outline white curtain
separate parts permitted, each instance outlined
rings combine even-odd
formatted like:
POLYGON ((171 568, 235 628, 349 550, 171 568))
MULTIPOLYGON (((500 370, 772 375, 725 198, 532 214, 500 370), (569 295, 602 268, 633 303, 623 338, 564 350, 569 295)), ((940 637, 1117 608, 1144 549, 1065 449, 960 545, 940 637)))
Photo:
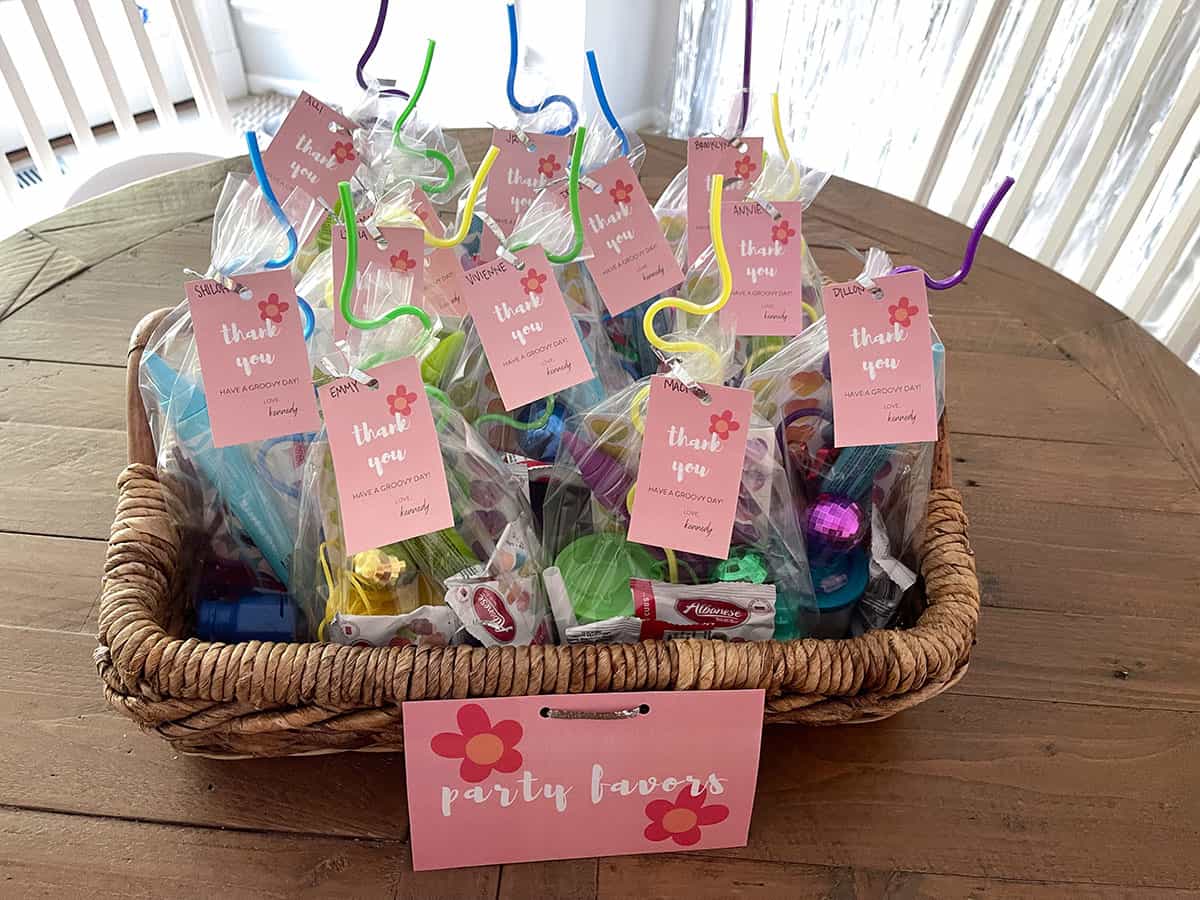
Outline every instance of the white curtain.
MULTIPOLYGON (((911 199, 916 194, 962 72, 962 58, 974 45, 993 4, 914 0, 829 0, 819 3, 760 0, 754 7, 751 107, 747 133, 770 135, 770 93, 779 90, 784 123, 795 153, 807 163, 911 199)), ((1191 67, 1200 64, 1200 0, 1062 0, 1013 125, 965 220, 972 220, 1003 175, 1019 175, 1099 1, 1118 4, 1099 54, 1034 191, 1012 247, 1037 258, 1062 200, 1091 150, 1097 130, 1161 1, 1176 9, 1167 38, 1096 188, 1060 255, 1045 261, 1069 277, 1079 279, 1126 183, 1145 161, 1150 145, 1191 67)), ((668 99, 669 132, 676 137, 719 129, 741 84, 744 0, 681 0, 676 65, 668 99)), ((977 161, 979 148, 1022 45, 1028 40, 1038 5, 1034 0, 1011 0, 1003 14, 995 40, 929 200, 929 207, 948 215, 977 161)), ((1193 115, 1097 291, 1119 308, 1142 276, 1165 231, 1200 178, 1200 115, 1193 115)), ((1165 287, 1142 318, 1151 331, 1161 336, 1200 288, 1200 234, 1196 234, 1173 265, 1165 287)))

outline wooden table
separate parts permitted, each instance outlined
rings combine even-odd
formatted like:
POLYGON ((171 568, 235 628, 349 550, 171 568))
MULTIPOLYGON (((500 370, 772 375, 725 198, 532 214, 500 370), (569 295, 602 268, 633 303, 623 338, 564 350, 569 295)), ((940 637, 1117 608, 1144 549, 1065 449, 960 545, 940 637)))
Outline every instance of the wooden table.
MULTIPOLYGON (((601 859, 413 874, 410 865, 400 756, 361 754, 231 763, 181 757, 106 708, 93 665, 95 599, 124 448, 124 368, 127 334, 145 312, 180 300, 183 265, 203 269, 209 260, 210 215, 226 170, 248 171, 241 158, 148 181, 65 212, 0 243, 0 780, 0 896, 213 896, 689 896, 1172 896, 1200 881, 1200 381, 1133 322, 1071 282, 988 240, 969 280, 931 299, 936 322, 946 345, 956 478, 966 497, 986 606, 970 673, 948 694, 883 723, 826 729, 772 728, 764 736, 759 794, 748 848, 707 853, 601 859)), ((852 277, 858 264, 840 245, 882 245, 897 260, 944 274, 957 268, 967 230, 928 211, 874 190, 834 179, 805 217, 805 232, 821 266, 836 278, 852 277)), ((684 163, 679 143, 652 139, 644 178, 653 197, 684 163)), ((486 140, 472 133, 464 142, 476 161, 486 140)))

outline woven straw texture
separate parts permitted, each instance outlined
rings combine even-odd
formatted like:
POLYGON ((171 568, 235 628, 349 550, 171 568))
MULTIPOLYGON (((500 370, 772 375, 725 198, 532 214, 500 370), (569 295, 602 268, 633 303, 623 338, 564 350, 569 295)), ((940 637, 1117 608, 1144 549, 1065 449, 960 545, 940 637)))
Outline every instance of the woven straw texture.
POLYGON ((128 410, 130 464, 118 479, 119 498, 108 547, 100 607, 97 665, 109 703, 184 752, 220 757, 271 756, 350 750, 400 750, 402 745, 401 702, 411 700, 650 690, 765 689, 767 722, 834 724, 878 720, 945 691, 965 674, 979 613, 979 589, 960 495, 950 487, 949 453, 945 432, 938 443, 921 565, 926 601, 910 629, 874 631, 856 639, 739 643, 705 640, 647 641, 638 644, 476 648, 366 648, 317 643, 211 643, 184 637, 185 599, 178 582, 185 550, 169 509, 178 501, 153 467, 153 448, 136 384, 136 368, 147 338, 165 310, 141 322, 131 345, 128 410))

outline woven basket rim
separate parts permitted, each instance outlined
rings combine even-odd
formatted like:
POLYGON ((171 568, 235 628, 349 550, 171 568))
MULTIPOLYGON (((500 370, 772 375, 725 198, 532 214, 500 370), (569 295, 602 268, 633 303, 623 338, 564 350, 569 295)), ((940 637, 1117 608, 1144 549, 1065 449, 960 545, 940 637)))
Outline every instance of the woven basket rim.
POLYGON ((765 688, 768 721, 820 724, 877 720, 943 692, 965 674, 979 611, 979 592, 961 497, 950 485, 949 441, 943 429, 937 447, 921 565, 928 604, 912 628, 877 630, 854 638, 730 643, 717 640, 646 641, 630 645, 548 645, 528 647, 358 647, 319 643, 217 643, 170 636, 159 613, 171 609, 170 589, 181 547, 169 512, 168 487, 160 482, 136 377, 141 352, 166 310, 160 310, 140 322, 131 342, 127 388, 130 463, 118 478, 118 503, 108 547, 100 605, 97 663, 109 702, 147 728, 156 730, 183 751, 215 756, 274 755, 354 749, 400 749, 400 704, 407 700, 607 691, 765 688))

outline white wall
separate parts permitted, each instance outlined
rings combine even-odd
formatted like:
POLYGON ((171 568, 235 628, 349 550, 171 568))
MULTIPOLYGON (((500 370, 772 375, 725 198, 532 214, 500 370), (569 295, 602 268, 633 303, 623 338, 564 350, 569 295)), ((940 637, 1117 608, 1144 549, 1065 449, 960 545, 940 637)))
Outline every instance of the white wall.
MULTIPOLYGON (((536 103, 549 93, 563 93, 578 102, 585 122, 598 108, 591 92, 584 51, 596 50, 609 99, 620 119, 636 129, 653 122, 669 77, 679 0, 517 0, 520 48, 516 95, 524 103, 536 103)), ((393 0, 379 47, 367 68, 368 76, 390 77, 410 90, 419 74, 427 36, 439 43, 421 108, 426 116, 446 126, 478 126, 490 121, 502 124, 512 119, 504 88, 508 62, 508 36, 505 0, 444 0, 440 3, 415 3, 393 0)), ((234 22, 251 91, 276 90, 293 95, 303 88, 332 103, 351 103, 359 91, 354 76, 356 62, 375 24, 376 0, 342 0, 337 19, 328 16, 328 5, 310 0, 295 0, 284 18, 273 0, 231 0, 234 22)))
MULTIPOLYGON (((679 8, 679 0, 587 0, 586 33, 587 48, 595 51, 607 96, 614 112, 624 125, 636 129, 657 125, 665 116, 662 110, 671 73, 679 8)), ((588 88, 589 111, 596 109, 588 88)))

